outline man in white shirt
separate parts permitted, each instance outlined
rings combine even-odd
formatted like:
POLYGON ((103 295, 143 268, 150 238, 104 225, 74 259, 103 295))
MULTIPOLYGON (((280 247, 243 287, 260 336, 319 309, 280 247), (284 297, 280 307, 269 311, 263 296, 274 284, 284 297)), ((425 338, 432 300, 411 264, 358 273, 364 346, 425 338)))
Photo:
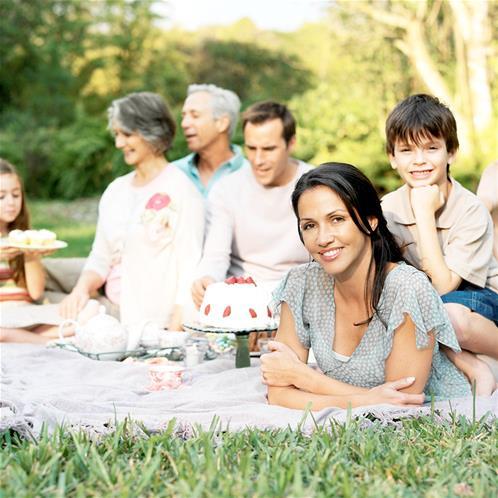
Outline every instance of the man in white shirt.
POLYGON ((312 166, 291 157, 296 141, 296 126, 294 118, 286 106, 275 102, 261 102, 253 105, 243 113, 243 128, 246 153, 252 168, 242 168, 218 181, 208 196, 208 207, 207 232, 202 258, 197 271, 198 278, 192 286, 192 295, 197 308, 201 304, 206 288, 211 283, 224 280, 228 276, 250 276, 257 282, 269 288, 275 287, 290 267, 309 261, 309 256, 299 238, 296 221, 291 204, 291 195, 297 180, 312 166))

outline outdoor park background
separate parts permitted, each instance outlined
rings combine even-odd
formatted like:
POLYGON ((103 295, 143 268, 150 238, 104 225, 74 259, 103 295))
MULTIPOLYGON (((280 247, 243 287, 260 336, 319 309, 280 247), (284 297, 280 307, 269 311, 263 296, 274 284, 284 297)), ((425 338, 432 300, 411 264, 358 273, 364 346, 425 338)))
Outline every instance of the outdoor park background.
MULTIPOLYGON (((287 103, 295 115, 299 126, 296 156, 315 165, 331 160, 351 162, 367 173, 381 192, 398 187, 398 176, 390 167, 384 151, 384 119, 397 102, 413 92, 434 93, 450 106, 458 120, 461 151, 451 172, 470 189, 474 189, 483 168, 498 156, 498 2, 457 0, 379 1, 308 1, 315 11, 314 22, 306 22, 290 32, 258 28, 249 17, 228 25, 206 26, 200 23, 191 31, 176 27, 167 16, 172 4, 182 5, 178 0, 0 0, 0 154, 18 167, 24 178, 35 226, 55 229, 70 245, 58 255, 87 255, 93 237, 97 199, 112 179, 129 171, 107 130, 106 109, 112 100, 133 91, 150 90, 165 96, 179 122, 188 83, 210 82, 236 91, 242 101, 242 109, 258 100, 273 99, 287 103), (319 2, 322 15, 315 14, 319 2), (73 201, 85 197, 92 201, 73 201)), ((305 13, 306 1, 274 1, 268 14, 283 19, 297 6, 305 13)), ((168 159, 173 160, 188 153, 180 126, 168 159)), ((214 9, 223 10, 222 0, 212 0, 214 9)), ((244 142, 239 125, 234 142, 244 142)), ((185 12, 194 0, 182 0, 185 12)), ((198 11, 192 9, 193 21, 198 11)))
MULTIPOLYGON (((497 158, 498 100, 498 2, 453 0, 385 1, 325 1, 322 18, 290 32, 279 32, 260 29, 247 17, 231 25, 202 27, 192 32, 167 26, 167 19, 159 17, 168 1, 140 0, 79 1, 75 0, 0 0, 0 154, 22 169, 30 197, 70 199, 99 195, 113 178, 128 171, 106 128, 106 109, 112 100, 133 91, 150 90, 164 95, 178 118, 188 83, 210 82, 237 91, 244 108, 261 99, 274 99, 288 103, 299 123, 297 157, 315 164, 330 160, 350 161, 363 169, 381 190, 391 190, 399 184, 385 157, 383 130, 385 118, 397 101, 415 92, 429 92, 442 98, 457 116, 462 153, 452 169, 455 176, 472 189, 485 165, 497 158)), ((168 159, 173 160, 188 153, 180 128, 168 159)), ((234 142, 243 143, 240 126, 234 142)))

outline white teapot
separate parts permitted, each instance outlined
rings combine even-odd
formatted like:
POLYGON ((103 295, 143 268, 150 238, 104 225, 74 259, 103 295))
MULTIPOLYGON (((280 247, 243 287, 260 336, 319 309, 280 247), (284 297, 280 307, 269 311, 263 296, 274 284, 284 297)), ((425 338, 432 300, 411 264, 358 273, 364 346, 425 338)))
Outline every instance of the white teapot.
POLYGON ((105 313, 105 307, 101 306, 98 314, 89 319, 84 325, 80 325, 77 321, 69 319, 61 323, 59 327, 59 336, 62 341, 64 338, 64 328, 68 325, 74 325, 75 329, 75 337, 74 342, 78 349, 87 353, 98 354, 106 353, 105 358, 110 360, 114 360, 121 356, 123 352, 135 349, 138 347, 143 331, 148 322, 127 329, 115 318, 105 313))

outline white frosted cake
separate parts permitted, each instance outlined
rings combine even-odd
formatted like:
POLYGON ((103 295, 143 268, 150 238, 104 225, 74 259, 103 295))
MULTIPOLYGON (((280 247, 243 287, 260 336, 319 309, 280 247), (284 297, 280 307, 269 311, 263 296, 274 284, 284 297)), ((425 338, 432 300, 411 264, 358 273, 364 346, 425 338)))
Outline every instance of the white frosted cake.
POLYGON ((266 290, 256 284, 251 277, 231 277, 223 282, 211 284, 207 288, 199 312, 198 320, 201 325, 211 327, 218 327, 223 329, 244 330, 263 330, 275 328, 275 321, 269 305, 272 296, 266 290))
POLYGON ((9 232, 8 237, 9 242, 17 245, 36 246, 49 246, 53 244, 56 240, 56 234, 49 230, 44 229, 38 230, 20 230, 16 229, 9 232))

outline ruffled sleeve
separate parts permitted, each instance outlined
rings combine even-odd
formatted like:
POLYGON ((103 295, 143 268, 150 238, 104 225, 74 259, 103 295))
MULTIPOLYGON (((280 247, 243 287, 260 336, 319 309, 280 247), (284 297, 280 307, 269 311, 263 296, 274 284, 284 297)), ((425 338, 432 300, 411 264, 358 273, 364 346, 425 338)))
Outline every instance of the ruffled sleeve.
POLYGON ((297 335, 303 347, 307 348, 311 347, 309 322, 307 324, 303 313, 306 282, 307 278, 306 271, 307 264, 292 269, 287 273, 273 293, 272 306, 277 313, 282 302, 286 302, 290 309, 294 320, 297 335))
POLYGON ((461 351, 457 341, 455 333, 441 299, 425 274, 409 266, 404 266, 392 275, 387 276, 382 303, 380 303, 381 315, 387 326, 388 353, 392 348, 392 342, 394 333, 405 320, 405 315, 409 315, 415 325, 416 331, 416 349, 426 349, 429 345, 429 333, 433 333, 437 342, 447 346, 457 352, 461 351))

